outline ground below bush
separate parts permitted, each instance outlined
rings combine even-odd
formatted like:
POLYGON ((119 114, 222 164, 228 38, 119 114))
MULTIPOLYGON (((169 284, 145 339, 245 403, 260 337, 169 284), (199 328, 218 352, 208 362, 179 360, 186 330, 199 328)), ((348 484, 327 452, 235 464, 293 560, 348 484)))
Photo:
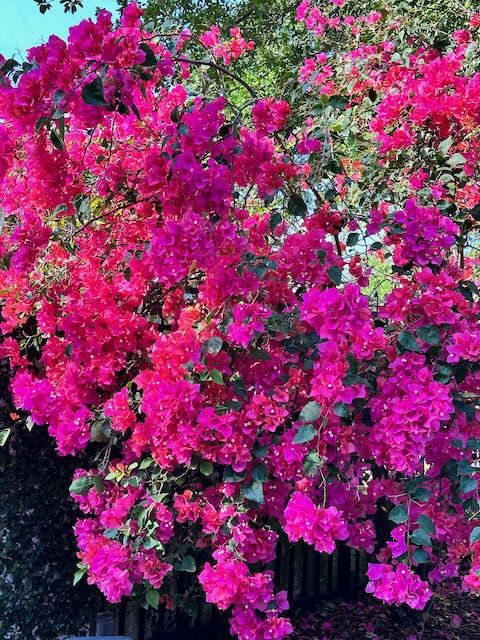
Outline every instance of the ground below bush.
POLYGON ((380 604, 368 596, 364 596, 353 602, 325 602, 312 612, 302 614, 298 619, 295 626, 295 632, 290 640, 480 640, 480 598, 462 593, 449 592, 438 596, 432 600, 428 609, 424 612, 413 612, 407 609, 390 607, 380 604))

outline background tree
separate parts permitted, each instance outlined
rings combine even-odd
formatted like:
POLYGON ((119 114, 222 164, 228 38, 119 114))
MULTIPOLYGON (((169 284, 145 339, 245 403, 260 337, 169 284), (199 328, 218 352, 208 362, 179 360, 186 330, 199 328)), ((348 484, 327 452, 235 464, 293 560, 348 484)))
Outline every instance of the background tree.
MULTIPOLYGON (((206 30, 213 24, 221 25, 225 32, 231 27, 239 26, 247 40, 255 39, 256 55, 238 61, 237 67, 245 79, 262 94, 279 96, 288 92, 296 81, 295 71, 307 54, 313 39, 306 34, 294 17, 299 3, 295 0, 273 0, 269 2, 257 0, 144 0, 140 4, 145 10, 145 18, 158 26, 163 24, 167 28, 173 24, 191 29, 196 34, 206 30)), ((444 46, 450 33, 465 22, 465 17, 474 7, 472 1, 461 2, 457 0, 438 0, 433 2, 426 0, 391 0, 386 2, 379 0, 363 0, 359 2, 348 1, 345 5, 345 11, 355 16, 364 15, 374 11, 382 11, 394 17, 401 18, 408 27, 408 37, 414 36, 428 44, 444 46)), ((328 33, 326 39, 328 44, 322 42, 322 50, 342 51, 348 49, 350 43, 343 33, 328 33)), ((315 5, 323 10, 332 8, 330 0, 322 0, 315 5)), ((120 10, 128 4, 128 0, 118 0, 120 10)), ((203 54, 197 42, 196 53, 203 54)))
MULTIPOLYGON (((76 13, 77 9, 83 6, 82 0, 59 0, 60 5, 64 8, 65 13, 69 12, 76 13)), ((47 12, 54 5, 48 0, 33 0, 37 5, 39 10, 42 14, 47 12)))

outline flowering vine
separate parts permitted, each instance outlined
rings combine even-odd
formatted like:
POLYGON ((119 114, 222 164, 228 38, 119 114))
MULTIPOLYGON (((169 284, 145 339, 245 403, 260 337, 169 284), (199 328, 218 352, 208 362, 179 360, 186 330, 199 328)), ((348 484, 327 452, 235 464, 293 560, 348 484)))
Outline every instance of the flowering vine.
POLYGON ((323 51, 306 60, 298 74, 304 90, 300 102, 259 97, 229 65, 254 48, 235 27, 225 38, 217 25, 198 37, 211 59, 188 58, 189 31, 164 35, 145 32, 137 5, 128 5, 117 28, 106 10, 72 28, 67 43, 55 36, 29 51, 27 63, 3 60, 0 93, 3 235, 0 242, 3 351, 13 369, 12 392, 17 406, 29 413, 32 425, 46 424, 63 456, 88 448, 97 454, 91 468, 77 470, 70 491, 86 517, 76 522, 79 568, 113 603, 133 593, 152 608, 168 601, 176 572, 197 575, 175 601, 195 615, 195 594, 201 586, 207 601, 230 611, 232 631, 244 640, 277 640, 291 632, 286 594, 275 590, 272 572, 260 567, 272 561, 280 533, 331 554, 338 540, 377 556, 369 566, 367 590, 388 602, 423 609, 437 582, 461 574, 465 588, 478 590, 479 501, 474 453, 479 447, 479 370, 476 230, 478 215, 478 75, 472 53, 477 48, 477 23, 453 35, 447 52, 410 42, 408 51, 395 43, 396 23, 380 11, 364 16, 346 15, 348 4, 336 1, 326 13, 304 0, 297 11, 315 43, 329 31, 347 30, 354 46, 346 52, 323 51), (193 68, 210 73, 213 89, 195 93, 186 85, 193 68), (223 88, 224 79, 248 95, 242 105, 223 88), (383 512, 389 516, 389 531, 378 525, 383 512))

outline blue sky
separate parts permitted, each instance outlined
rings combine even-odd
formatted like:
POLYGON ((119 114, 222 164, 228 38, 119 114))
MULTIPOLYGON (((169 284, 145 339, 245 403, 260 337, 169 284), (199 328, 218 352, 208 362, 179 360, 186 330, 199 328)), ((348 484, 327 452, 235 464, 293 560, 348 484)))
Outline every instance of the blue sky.
POLYGON ((42 15, 33 0, 0 0, 0 52, 6 57, 13 57, 20 58, 19 54, 24 55, 26 50, 45 41, 53 33, 63 38, 67 38, 69 27, 78 23, 81 19, 95 16, 95 8, 99 6, 115 13, 118 6, 116 0, 83 0, 84 9, 80 9, 74 14, 65 14, 58 0, 52 0, 52 9, 42 15))

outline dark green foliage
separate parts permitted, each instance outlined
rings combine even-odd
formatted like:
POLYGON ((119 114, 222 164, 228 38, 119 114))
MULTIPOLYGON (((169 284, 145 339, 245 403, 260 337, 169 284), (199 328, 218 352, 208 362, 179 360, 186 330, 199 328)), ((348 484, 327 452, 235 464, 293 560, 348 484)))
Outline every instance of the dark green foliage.
MULTIPOLYGON (((88 628, 99 606, 103 606, 97 590, 83 582, 74 588, 72 584, 76 561, 76 545, 72 530, 76 514, 74 506, 68 495, 68 488, 77 460, 57 457, 52 440, 43 428, 38 427, 29 432, 20 421, 13 426, 9 441, 0 451, 0 640, 53 640, 60 634, 75 634, 88 628)), ((0 396, 3 400, 0 407, 0 417, 3 424, 10 426, 9 408, 4 399, 7 392, 6 377, 0 375, 0 396)))
MULTIPOLYGON (((83 0, 59 0, 60 5, 63 7, 65 13, 71 12, 72 13, 76 13, 77 9, 83 7, 83 0)), ((43 14, 52 8, 52 3, 48 0, 34 0, 38 7, 39 11, 43 14)))
MULTIPOLYGON (((195 36, 206 30, 213 24, 218 24, 222 29, 223 36, 228 37, 228 29, 239 25, 246 40, 255 40, 255 52, 243 57, 233 65, 236 72, 261 95, 282 96, 291 102, 292 92, 296 92, 298 67, 307 55, 311 55, 312 34, 307 35, 303 24, 298 24, 295 17, 300 0, 209 0, 141 0, 140 4, 145 10, 145 20, 165 32, 177 31, 179 26, 189 27, 195 36)), ((465 17, 471 3, 454 0, 398 0, 391 2, 376 0, 350 1, 346 4, 343 14, 363 15, 373 11, 388 11, 401 18, 408 27, 408 35, 415 34, 420 41, 441 47, 446 35, 464 23, 465 17)), ((341 50, 346 47, 345 36, 335 31, 334 40, 330 35, 320 39, 314 39, 319 50, 341 50)), ((320 8, 331 9, 331 0, 317 0, 313 3, 320 8)), ((204 58, 206 53, 202 46, 196 45, 196 58, 204 58)), ((125 7, 129 0, 118 0, 119 8, 125 7)))
MULTIPOLYGON (((179 26, 188 27, 196 35, 205 31, 213 24, 219 24, 225 37, 229 38, 228 29, 234 26, 240 27, 246 40, 255 40, 255 51, 244 56, 233 65, 236 72, 261 95, 278 95, 283 93, 286 84, 296 72, 296 67, 305 54, 304 31, 296 22, 295 15, 299 0, 273 0, 267 3, 261 0, 144 0, 140 3, 145 8, 144 21, 154 23, 164 32, 177 31, 179 26)), ((193 51, 194 57, 201 59, 207 56, 204 48, 196 44, 193 51)), ((128 0, 119 0, 120 9, 128 4, 128 0)))

